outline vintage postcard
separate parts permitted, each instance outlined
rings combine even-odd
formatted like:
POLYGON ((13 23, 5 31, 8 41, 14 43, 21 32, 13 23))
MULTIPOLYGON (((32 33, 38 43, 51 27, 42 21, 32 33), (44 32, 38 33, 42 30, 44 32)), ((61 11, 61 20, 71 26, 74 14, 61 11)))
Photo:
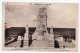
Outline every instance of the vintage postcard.
POLYGON ((2 5, 3 9, 3 37, 2 50, 11 50, 9 51, 16 50, 34 50, 37 51, 35 50, 43 51, 41 50, 52 51, 77 51, 78 49, 78 45, 77 47, 78 41, 77 26, 78 20, 77 22, 78 18, 78 3, 35 3, 19 2, 3 2, 3 7, 2 5))

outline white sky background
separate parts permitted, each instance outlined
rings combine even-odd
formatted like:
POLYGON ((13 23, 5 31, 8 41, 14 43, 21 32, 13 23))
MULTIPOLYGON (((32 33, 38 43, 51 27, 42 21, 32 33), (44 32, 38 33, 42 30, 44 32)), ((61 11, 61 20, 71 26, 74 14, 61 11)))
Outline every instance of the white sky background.
MULTIPOLYGON (((6 5, 5 11, 5 15, 6 19, 7 27, 23 27, 27 25, 29 25, 31 27, 35 27, 37 25, 37 21, 33 21, 36 20, 37 20, 38 12, 40 6, 38 5, 31 5, 28 3, 8 3, 8 5, 6 5)), ((47 8, 47 14, 48 18, 47 16, 48 22, 47 21, 48 27, 51 27, 52 24, 53 27, 60 28, 76 28, 77 19, 78 17, 78 4, 73 3, 69 4, 71 3, 56 3, 49 5, 47 8)))

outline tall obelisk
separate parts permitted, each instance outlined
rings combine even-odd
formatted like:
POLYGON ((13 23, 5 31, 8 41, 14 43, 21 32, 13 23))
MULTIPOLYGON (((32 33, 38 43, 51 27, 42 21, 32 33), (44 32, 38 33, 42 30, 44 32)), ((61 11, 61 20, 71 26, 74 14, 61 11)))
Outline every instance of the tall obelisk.
POLYGON ((39 9, 39 14, 37 18, 37 30, 36 28, 37 32, 37 39, 39 40, 43 40, 44 38, 44 36, 47 31, 47 15, 46 8, 43 8, 43 7, 39 9))

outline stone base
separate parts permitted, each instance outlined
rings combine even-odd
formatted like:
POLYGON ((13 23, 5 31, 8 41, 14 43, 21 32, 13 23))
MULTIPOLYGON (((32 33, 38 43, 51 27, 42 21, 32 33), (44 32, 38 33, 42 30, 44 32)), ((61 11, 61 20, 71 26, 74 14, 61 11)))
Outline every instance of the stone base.
POLYGON ((50 33, 49 40, 54 40, 54 36, 55 35, 51 34, 50 33))
POLYGON ((28 34, 25 34, 24 39, 25 40, 30 40, 28 38, 28 34))
POLYGON ((31 47, 29 48, 39 49, 48 48, 49 46, 49 44, 44 40, 34 40, 32 43, 31 47))
POLYGON ((44 36, 43 36, 40 35, 36 37, 36 40, 44 40, 44 36))
POLYGON ((36 32, 32 35, 32 39, 35 40, 44 40, 44 36, 40 35, 38 35, 38 32, 36 32))
POLYGON ((33 34, 32 37, 33 40, 44 40, 44 36, 40 35, 37 35, 33 34))
POLYGON ((22 40, 20 35, 19 37, 18 35, 18 39, 16 40, 22 40))

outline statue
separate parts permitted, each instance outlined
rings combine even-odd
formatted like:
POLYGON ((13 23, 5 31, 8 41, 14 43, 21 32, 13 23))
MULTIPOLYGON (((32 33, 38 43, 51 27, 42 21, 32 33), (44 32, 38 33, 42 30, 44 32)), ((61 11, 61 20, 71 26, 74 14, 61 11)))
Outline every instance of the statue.
POLYGON ((24 38, 24 40, 30 40, 28 39, 29 33, 29 26, 27 24, 26 26, 25 29, 26 27, 26 32, 24 38))

